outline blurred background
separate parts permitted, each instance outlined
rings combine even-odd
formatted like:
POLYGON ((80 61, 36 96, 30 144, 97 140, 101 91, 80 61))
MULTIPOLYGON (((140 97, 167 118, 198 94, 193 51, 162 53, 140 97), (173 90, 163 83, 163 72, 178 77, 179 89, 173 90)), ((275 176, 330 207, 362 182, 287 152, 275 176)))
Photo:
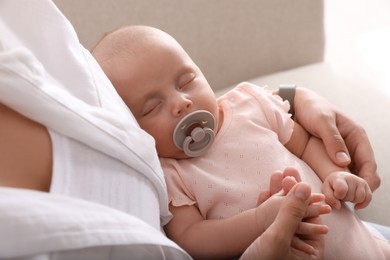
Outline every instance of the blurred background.
POLYGON ((357 212, 362 218, 390 226, 390 217, 388 213, 390 192, 390 170, 387 166, 390 159, 390 153, 388 131, 387 127, 390 121, 390 112, 385 109, 390 102, 390 0, 345 0, 341 1, 333 0, 325 0, 325 17, 326 45, 325 60, 332 65, 334 71, 339 73, 348 72, 341 76, 351 82, 356 82, 356 78, 361 82, 371 82, 366 86, 369 92, 375 92, 375 96, 382 95, 387 97, 376 103, 373 99, 367 105, 370 93, 362 95, 350 93, 354 96, 342 97, 338 104, 363 125, 371 138, 371 142, 375 150, 378 163, 378 172, 382 178, 382 185, 374 195, 373 201, 369 207, 357 212), (353 98, 367 99, 359 101, 364 104, 364 116, 361 108, 355 113, 353 107, 349 107, 348 100, 353 98), (371 210, 384 213, 373 215, 371 210))
POLYGON ((378 83, 374 86, 366 86, 377 88, 385 94, 390 96, 390 0, 345 0, 341 1, 333 0, 325 0, 325 7, 326 52, 325 60, 337 66, 356 68, 360 73, 364 72, 366 77, 370 77, 378 83))

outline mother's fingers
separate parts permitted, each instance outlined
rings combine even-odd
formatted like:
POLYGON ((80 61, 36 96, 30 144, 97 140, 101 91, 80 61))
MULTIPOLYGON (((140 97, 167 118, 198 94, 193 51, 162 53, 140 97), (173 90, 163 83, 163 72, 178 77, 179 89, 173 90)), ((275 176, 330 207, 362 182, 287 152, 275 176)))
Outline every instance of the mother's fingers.
POLYGON ((325 195, 321 193, 312 193, 310 197, 310 204, 315 203, 321 202, 325 201, 325 195))
POLYGON ((296 234, 301 235, 322 235, 327 234, 329 230, 327 226, 323 224, 317 223, 315 223, 301 222, 296 232, 296 234))
POLYGON ((320 215, 327 214, 331 213, 332 210, 330 206, 326 204, 317 204, 313 205, 309 205, 309 207, 306 213, 305 217, 316 217, 320 215))

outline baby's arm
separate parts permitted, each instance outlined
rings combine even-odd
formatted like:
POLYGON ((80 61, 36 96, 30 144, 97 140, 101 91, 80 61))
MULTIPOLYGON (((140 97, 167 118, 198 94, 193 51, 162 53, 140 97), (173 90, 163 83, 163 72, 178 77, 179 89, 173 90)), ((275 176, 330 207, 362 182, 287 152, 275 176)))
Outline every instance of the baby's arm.
POLYGON ((252 209, 227 219, 205 220, 200 213, 196 206, 192 205, 188 206, 175 207, 170 204, 170 210, 174 217, 164 228, 169 238, 173 240, 186 250, 193 258, 227 258, 239 255, 265 230, 257 225, 255 210, 257 209, 252 209))
MULTIPOLYGON (((227 258, 238 256, 258 237, 263 233, 266 227, 261 223, 266 223, 265 219, 263 220, 265 209, 258 210, 256 214, 256 209, 264 208, 263 204, 253 209, 248 210, 232 217, 224 219, 205 220, 195 205, 175 207, 170 204, 170 210, 174 217, 164 228, 169 238, 173 240, 186 250, 193 258, 208 258, 212 259, 227 258)), ((275 215, 277 214, 277 209, 275 215)))
POLYGON ((322 140, 308 134, 308 133, 303 127, 296 123, 295 124, 293 134, 286 146, 288 149, 303 160, 310 165, 324 183, 323 188, 323 193, 325 194, 327 203, 333 207, 338 208, 341 206, 340 201, 349 201, 355 203, 355 208, 358 209, 366 207, 372 199, 372 193, 366 181, 359 177, 348 172, 347 168, 341 168, 334 164, 329 157, 326 151, 322 140))
MULTIPOLYGON (((235 257, 241 255, 251 243, 265 231, 273 222, 278 212, 284 196, 272 196, 256 208, 245 211, 229 218, 223 219, 205 220, 195 205, 177 207, 170 205, 170 210, 174 217, 164 228, 167 235, 195 258, 207 258, 214 259, 235 257)), ((311 197, 311 204, 307 213, 307 217, 316 217, 322 214, 328 214, 328 210, 314 204, 318 203, 318 198, 314 193, 311 197)), ((324 234, 324 228, 322 225, 314 226, 307 226, 303 225, 302 235, 324 234)))

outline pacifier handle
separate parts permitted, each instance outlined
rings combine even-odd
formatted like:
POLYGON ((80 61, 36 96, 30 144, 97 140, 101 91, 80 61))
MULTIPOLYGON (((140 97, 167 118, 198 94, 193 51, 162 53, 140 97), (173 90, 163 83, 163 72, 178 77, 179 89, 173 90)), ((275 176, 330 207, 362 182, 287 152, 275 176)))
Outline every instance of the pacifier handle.
POLYGON ((192 157, 197 157, 205 153, 213 143, 214 139, 215 118, 211 113, 205 110, 197 110, 187 115, 179 122, 175 128, 173 135, 173 139, 175 144, 177 148, 183 150, 186 155, 192 157))

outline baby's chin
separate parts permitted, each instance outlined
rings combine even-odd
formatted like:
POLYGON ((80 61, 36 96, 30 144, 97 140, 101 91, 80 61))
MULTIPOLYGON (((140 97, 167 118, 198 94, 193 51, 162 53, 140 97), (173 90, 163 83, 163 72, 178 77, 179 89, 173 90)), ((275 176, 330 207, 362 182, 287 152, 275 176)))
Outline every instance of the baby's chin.
POLYGON ((191 157, 185 154, 184 151, 177 149, 173 150, 175 151, 167 151, 161 152, 163 151, 158 151, 158 156, 161 158, 167 158, 180 160, 183 159, 187 159, 191 158, 191 157))

